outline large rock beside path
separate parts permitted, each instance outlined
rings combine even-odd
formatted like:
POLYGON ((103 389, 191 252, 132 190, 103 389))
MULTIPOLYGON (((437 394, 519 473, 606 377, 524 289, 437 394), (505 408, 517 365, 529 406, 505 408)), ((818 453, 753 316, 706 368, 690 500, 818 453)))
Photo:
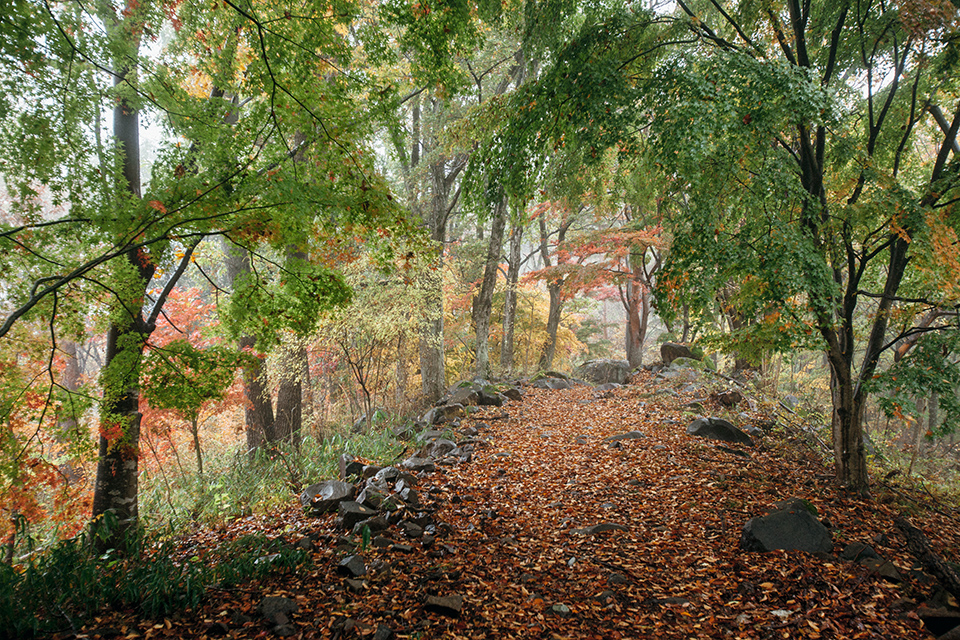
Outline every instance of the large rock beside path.
POLYGON ((574 377, 583 379, 594 385, 601 385, 609 383, 623 384, 627 382, 631 374, 632 369, 627 360, 605 359, 598 359, 585 362, 574 371, 574 377))
POLYGON ((688 435, 726 442, 734 444, 740 444, 749 446, 753 446, 753 442, 749 435, 739 429, 731 423, 720 418, 708 417, 710 418, 701 418, 694 421, 688 426, 686 431, 688 435))
POLYGON ((429 410, 422 418, 422 422, 429 426, 439 424, 450 422, 457 418, 463 417, 466 413, 463 404, 455 403, 435 407, 429 410))
POLYGON ((664 364, 668 365, 678 358, 688 358, 696 360, 701 360, 702 358, 694 353, 690 348, 682 344, 671 342, 666 342, 661 345, 661 358, 664 364))
POLYGON ((473 405, 482 406, 502 406, 507 399, 519 400, 523 397, 515 387, 500 387, 482 379, 476 379, 472 381, 462 381, 451 387, 446 395, 437 403, 439 407, 459 404, 465 407, 473 405))
POLYGON ((831 553, 833 546, 832 536, 829 531, 815 516, 802 500, 794 499, 780 503, 779 508, 765 516, 752 518, 745 525, 742 532, 740 547, 746 551, 764 552, 774 550, 796 550, 811 553, 831 553))
POLYGON ((562 390, 571 388, 576 384, 566 378, 546 377, 539 378, 531 382, 531 386, 542 389, 562 390))
POLYGON ((353 484, 337 480, 326 480, 309 486, 302 492, 300 499, 302 506, 315 514, 320 514, 335 510, 340 503, 344 501, 352 500, 356 493, 356 489, 353 484))

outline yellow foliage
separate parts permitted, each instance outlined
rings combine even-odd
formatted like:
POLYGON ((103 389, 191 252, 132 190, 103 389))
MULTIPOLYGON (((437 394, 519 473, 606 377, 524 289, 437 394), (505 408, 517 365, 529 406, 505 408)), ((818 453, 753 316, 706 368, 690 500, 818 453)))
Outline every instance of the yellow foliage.
MULTIPOLYGON (((537 368, 547 337, 547 320, 549 312, 549 294, 537 284, 518 285, 514 338, 514 371, 518 373, 533 373, 537 368)), ((473 374, 475 342, 475 331, 471 315, 474 288, 447 286, 448 295, 445 304, 446 368, 448 380, 469 378, 473 374)), ((577 357, 588 349, 575 335, 581 319, 577 314, 563 313, 557 335, 553 369, 572 370, 577 357)), ((489 346, 491 367, 495 371, 499 370, 501 348, 503 337, 503 302, 506 284, 501 281, 497 286, 490 326, 489 346)))
POLYGON ((930 265, 925 271, 929 280, 929 284, 932 290, 940 293, 942 303, 953 303, 960 300, 960 253, 957 249, 960 244, 956 230, 947 223, 945 210, 928 211, 927 220, 931 235, 931 250, 930 265))

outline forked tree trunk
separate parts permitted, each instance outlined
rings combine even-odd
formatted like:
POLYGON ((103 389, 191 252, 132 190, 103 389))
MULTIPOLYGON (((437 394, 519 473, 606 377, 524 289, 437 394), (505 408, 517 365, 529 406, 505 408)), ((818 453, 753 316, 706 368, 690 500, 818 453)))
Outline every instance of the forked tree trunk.
MULTIPOLYGON (((540 360, 538 365, 541 370, 548 370, 552 367, 556 349, 556 343, 563 303, 562 292, 564 283, 562 279, 552 280, 547 284, 549 295, 549 307, 547 325, 547 336, 542 347, 540 360)), ((542 216, 539 221, 540 233, 540 252, 544 267, 552 266, 550 258, 549 241, 545 220, 542 216)), ((561 225, 558 231, 557 246, 559 247, 564 241, 566 233, 573 221, 573 216, 569 216, 561 225)))
POLYGON ((628 362, 633 369, 642 365, 642 354, 649 320, 650 302, 648 289, 641 283, 634 281, 628 281, 626 287, 626 304, 627 318, 625 332, 625 348, 628 362))
POLYGON ((836 473, 838 478, 850 491, 866 495, 869 491, 869 479, 863 433, 863 415, 865 407, 865 395, 854 390, 854 380, 850 361, 839 354, 831 354, 830 362, 831 372, 831 387, 833 404, 832 421, 832 430, 836 473))

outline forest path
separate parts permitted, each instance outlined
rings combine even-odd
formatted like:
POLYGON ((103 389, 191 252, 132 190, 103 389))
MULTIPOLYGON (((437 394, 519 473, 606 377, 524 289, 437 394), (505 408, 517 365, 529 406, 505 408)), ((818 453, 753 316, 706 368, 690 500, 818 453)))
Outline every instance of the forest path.
MULTIPOLYGON (((907 575, 913 561, 893 527, 894 510, 882 500, 852 499, 834 488, 829 471, 781 429, 768 434, 743 458, 684 432, 693 415, 683 407, 690 395, 666 390, 669 385, 639 373, 630 385, 602 394, 585 385, 562 391, 527 389, 523 400, 472 414, 460 427, 478 426, 487 446, 478 447, 472 461, 422 474, 416 488, 438 526, 435 543, 407 538, 393 526, 386 532, 398 545, 345 545, 331 515, 311 519, 296 509, 251 521, 253 526, 317 539, 311 566, 233 591, 215 593, 202 610, 157 629, 148 621, 131 622, 145 637, 273 637, 276 630, 259 619, 258 607, 266 596, 288 597, 299 605, 286 630, 301 638, 816 638, 929 638, 905 596, 921 601, 932 589, 907 575), (851 540, 870 543, 909 579, 895 585, 855 563, 796 552, 745 553, 738 547, 743 524, 789 496, 809 500, 833 530, 836 555, 851 540), (352 553, 363 556, 368 574, 351 583, 336 570, 343 557, 352 553), (611 443, 604 438, 637 430, 645 436, 611 443), (576 531, 605 522, 619 527, 593 534, 576 531)), ((956 524, 933 515, 917 525, 954 532, 956 524)))

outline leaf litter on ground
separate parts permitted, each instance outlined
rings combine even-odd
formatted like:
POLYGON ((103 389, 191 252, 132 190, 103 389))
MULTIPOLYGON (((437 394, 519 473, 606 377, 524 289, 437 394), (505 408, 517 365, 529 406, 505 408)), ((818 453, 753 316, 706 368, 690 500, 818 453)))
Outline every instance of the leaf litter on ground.
MULTIPOLYGON (((658 394, 658 383, 642 372, 627 387, 599 395, 586 385, 560 391, 527 388, 523 400, 474 412, 461 426, 486 424, 472 461, 421 474, 416 488, 438 524, 435 539, 409 539, 393 528, 384 533, 398 544, 379 547, 335 529, 334 516, 308 517, 295 503, 280 513, 242 518, 221 529, 200 531, 182 540, 188 552, 248 533, 282 536, 292 544, 314 540, 311 565, 227 589, 213 589, 202 608, 165 621, 143 620, 128 611, 102 615, 87 631, 88 638, 107 628, 130 638, 271 637, 277 632, 258 617, 256 608, 265 596, 287 596, 299 604, 285 633, 304 638, 389 637, 410 638, 929 638, 914 610, 935 590, 919 571, 893 523, 898 511, 893 494, 878 486, 872 499, 852 496, 837 488, 824 462, 780 429, 762 437, 745 458, 686 434, 686 426, 694 417, 683 405, 688 395, 658 394), (834 556, 788 552, 746 553, 739 548, 742 527, 749 518, 765 514, 777 501, 794 496, 809 501, 835 537, 834 556), (847 542, 870 543, 903 574, 903 583, 890 582, 863 566, 836 558, 847 542), (368 574, 351 583, 337 571, 340 560, 354 552, 363 555, 368 574), (633 431, 632 438, 610 441, 605 438, 633 431)), ((912 519, 952 561, 957 561, 957 512, 949 509, 917 510, 912 519)))

